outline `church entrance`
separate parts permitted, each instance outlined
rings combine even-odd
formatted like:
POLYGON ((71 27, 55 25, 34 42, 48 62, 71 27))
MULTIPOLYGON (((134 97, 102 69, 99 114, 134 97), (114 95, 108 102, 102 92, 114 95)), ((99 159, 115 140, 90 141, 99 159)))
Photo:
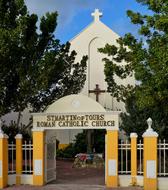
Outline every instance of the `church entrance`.
MULTIPOLYGON (((58 143, 56 152, 56 136, 57 130, 46 130, 46 138, 47 140, 45 145, 46 149, 46 159, 45 163, 46 167, 46 183, 59 184, 78 184, 101 185, 105 185, 105 136, 106 130, 92 130, 92 151, 87 154, 87 132, 90 130, 85 130, 77 135, 77 139, 67 147, 63 149, 58 149, 58 143)), ((71 133, 74 131, 72 130, 69 132, 71 133)))
MULTIPOLYGON (((80 184, 86 181, 87 183, 95 181, 94 183, 97 184, 96 180, 99 180, 98 184, 101 183, 105 184, 110 187, 114 187, 118 185, 118 134, 119 112, 111 112, 107 111, 97 102, 86 96, 80 95, 69 95, 71 96, 64 97, 50 105, 47 110, 43 113, 33 113, 33 163, 34 167, 33 178, 33 185, 43 185, 52 181, 66 183, 75 183, 75 180, 80 184), (56 159, 56 131, 59 130, 86 130, 98 130, 106 130, 106 138, 104 158, 105 157, 104 163, 104 167, 101 169, 97 168, 93 168, 81 166, 81 168, 71 167, 72 160, 62 160, 56 159), (92 177, 90 176, 92 172, 90 171, 94 171, 92 177), (77 179, 77 176, 78 174, 81 174, 77 179), (85 176, 87 180, 83 177, 85 176), (66 180, 67 175, 67 181, 66 180)), ((94 164, 93 156, 98 156, 94 149, 95 154, 86 154, 86 152, 77 152, 75 159, 86 161, 84 166, 89 166, 90 162, 94 164)))

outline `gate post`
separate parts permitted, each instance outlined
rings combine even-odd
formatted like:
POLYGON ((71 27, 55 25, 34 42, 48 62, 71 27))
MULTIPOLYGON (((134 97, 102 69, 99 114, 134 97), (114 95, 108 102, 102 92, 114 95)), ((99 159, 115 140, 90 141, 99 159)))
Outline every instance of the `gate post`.
POLYGON ((147 121, 148 125, 148 129, 146 131, 143 135, 144 141, 144 190, 157 190, 157 139, 158 135, 151 127, 152 123, 152 119, 150 117, 147 121))
POLYGON ((137 183, 137 135, 136 133, 132 133, 130 134, 131 142, 131 176, 132 180, 131 183, 132 185, 136 185, 137 183))
POLYGON ((33 171, 34 169, 33 176, 33 185, 42 186, 45 184, 45 171, 44 167, 45 155, 45 133, 43 129, 34 129, 32 130, 33 134, 33 171))
POLYGON ((115 130, 107 130, 106 139, 106 171, 106 183, 107 187, 117 187, 118 185, 118 129, 113 129, 115 130))
POLYGON ((1 130, 2 122, 0 119, 0 189, 2 189, 7 186, 8 180, 8 136, 2 132, 4 131, 1 130))
POLYGON ((17 134, 15 137, 16 141, 16 185, 20 185, 21 183, 22 166, 23 162, 22 155, 22 136, 21 134, 17 134))

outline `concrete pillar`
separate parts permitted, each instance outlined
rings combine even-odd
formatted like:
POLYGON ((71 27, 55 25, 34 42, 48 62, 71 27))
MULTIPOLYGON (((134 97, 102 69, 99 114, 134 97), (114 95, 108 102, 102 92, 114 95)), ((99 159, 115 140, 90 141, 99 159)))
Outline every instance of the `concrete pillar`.
POLYGON ((131 181, 131 185, 136 185, 137 183, 137 134, 135 133, 131 133, 130 137, 131 139, 131 179, 132 179, 131 181))
POLYGON ((16 185, 20 185, 21 183, 22 167, 23 163, 22 150, 22 136, 21 134, 17 134, 15 137, 16 141, 16 185))
POLYGON ((155 133, 151 127, 152 123, 152 119, 150 117, 147 121, 148 125, 148 129, 146 131, 143 135, 144 143, 144 190, 157 190, 157 139, 158 135, 156 132, 155 133))
POLYGON ((118 185, 118 130, 107 130, 106 139, 106 157, 107 157, 106 160, 106 186, 109 187, 117 187, 118 185))
POLYGON ((2 189, 6 187, 8 182, 8 136, 2 132, 4 131, 1 130, 2 122, 0 119, 0 189, 2 189))
POLYGON ((33 166, 34 170, 33 175, 33 185, 42 186, 45 184, 45 170, 44 166, 45 162, 45 134, 44 130, 38 129, 34 129, 33 132, 33 166))

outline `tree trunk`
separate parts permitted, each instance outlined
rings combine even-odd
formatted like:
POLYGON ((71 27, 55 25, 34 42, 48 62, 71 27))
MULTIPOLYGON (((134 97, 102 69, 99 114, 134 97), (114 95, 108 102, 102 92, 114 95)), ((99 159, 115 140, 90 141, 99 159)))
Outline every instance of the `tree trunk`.
POLYGON ((22 113, 21 115, 21 111, 19 111, 18 114, 17 122, 16 125, 18 129, 19 127, 20 121, 22 113))
POLYGON ((93 130, 87 130, 87 153, 89 153, 87 154, 92 153, 92 136, 93 130))

